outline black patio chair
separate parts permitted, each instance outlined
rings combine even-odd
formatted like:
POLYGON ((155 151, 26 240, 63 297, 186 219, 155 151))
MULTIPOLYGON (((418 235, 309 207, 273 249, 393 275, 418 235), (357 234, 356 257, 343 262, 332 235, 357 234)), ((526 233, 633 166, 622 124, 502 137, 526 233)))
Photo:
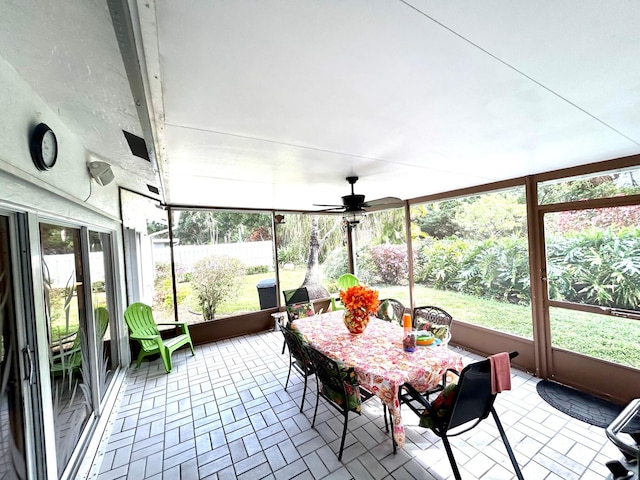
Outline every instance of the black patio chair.
POLYGON ((405 308, 403 304, 398 300, 390 298, 380 300, 380 304, 377 311, 376 316, 381 319, 387 321, 403 326, 403 316, 405 312, 405 308))
POLYGON ((319 401, 320 397, 324 398, 329 404, 344 416, 344 424, 338 459, 341 460, 346 436, 349 411, 361 415, 361 403, 372 397, 372 393, 358 385, 353 368, 344 366, 307 344, 305 347, 315 370, 317 383, 316 405, 311 428, 314 428, 317 415, 319 401))
POLYGON ((428 305, 423 307, 417 307, 413 309, 413 330, 419 330, 428 329, 435 333, 436 333, 439 327, 446 327, 447 334, 443 335, 444 339, 439 337, 443 344, 447 344, 451 338, 451 329, 453 321, 453 317, 441 308, 428 305))
POLYGON ((298 303, 310 302, 310 300, 307 288, 305 287, 300 287, 295 289, 285 290, 283 292, 284 299, 285 301, 285 305, 292 305, 298 303))
MULTIPOLYGON (((421 423, 432 430, 442 440, 456 480, 462 480, 448 437, 456 436, 469 431, 477 426, 491 414, 495 422, 508 454, 518 479, 523 480, 523 477, 503 427, 494 408, 494 404, 497 394, 492 393, 491 372, 491 361, 487 359, 466 366, 459 374, 454 370, 448 370, 459 376, 458 382, 444 387, 443 391, 434 402, 430 402, 412 387, 406 384, 402 388, 412 400, 405 403, 411 410, 421 416, 421 423)), ((519 352, 510 352, 509 357, 510 361, 517 356, 519 352)), ((442 382, 446 384, 446 372, 442 382)))
POLYGON ((304 385, 301 402, 300 410, 302 413, 305 400, 308 378, 315 373, 313 365, 309 358, 307 351, 302 341, 295 332, 285 326, 281 328, 289 351, 289 369, 284 389, 287 390, 288 383, 291 373, 292 368, 296 370, 304 379, 304 385))
MULTIPOLYGON (((296 309, 291 307, 297 304, 310 303, 310 300, 307 288, 305 287, 300 287, 295 289, 285 290, 283 292, 285 302, 287 317, 287 326, 294 320, 298 318, 298 315, 294 315, 293 313, 296 309)), ((282 354, 284 354, 286 343, 287 342, 283 343, 282 354)))

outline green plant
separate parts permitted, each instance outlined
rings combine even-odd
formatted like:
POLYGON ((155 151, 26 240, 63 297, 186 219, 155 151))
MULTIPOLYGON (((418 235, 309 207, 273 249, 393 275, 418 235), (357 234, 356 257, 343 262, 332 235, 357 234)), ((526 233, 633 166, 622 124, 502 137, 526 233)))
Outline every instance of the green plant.
POLYGON ((267 273, 271 270, 270 266, 266 265, 256 265, 258 266, 253 266, 247 267, 246 272, 247 275, 250 275, 263 273, 267 273))
POLYGON ((408 279, 407 244, 381 244, 370 247, 370 251, 371 259, 377 270, 376 274, 384 284, 392 284, 394 285, 407 284, 408 279))
POLYGON ((195 264, 192 274, 192 280, 191 284, 197 295, 200 308, 203 316, 205 320, 212 320, 215 316, 216 311, 219 305, 236 293, 245 274, 245 268, 241 261, 236 258, 223 255, 212 255, 202 259, 195 264))

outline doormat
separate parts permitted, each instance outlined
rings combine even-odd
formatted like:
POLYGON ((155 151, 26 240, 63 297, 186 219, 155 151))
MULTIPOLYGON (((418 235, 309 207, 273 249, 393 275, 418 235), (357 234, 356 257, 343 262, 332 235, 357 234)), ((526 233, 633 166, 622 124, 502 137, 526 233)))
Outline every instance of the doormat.
MULTIPOLYGON (((572 417, 592 425, 604 428, 608 427, 620 413, 624 407, 592 395, 550 380, 542 380, 537 384, 536 388, 539 395, 549 404, 560 411, 572 417)), ((636 415, 635 419, 625 426, 622 432, 636 432, 640 431, 640 418, 636 415)))

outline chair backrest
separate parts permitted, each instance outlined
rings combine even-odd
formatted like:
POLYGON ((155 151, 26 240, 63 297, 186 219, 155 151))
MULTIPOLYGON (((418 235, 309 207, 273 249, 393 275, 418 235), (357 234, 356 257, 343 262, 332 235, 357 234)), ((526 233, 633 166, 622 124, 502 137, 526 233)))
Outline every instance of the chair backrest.
POLYGON ((434 306, 423 306, 414 308, 413 317, 413 329, 420 330, 427 324, 434 325, 447 325, 451 331, 452 320, 453 320, 451 315, 441 308, 434 306))
MULTIPOLYGON (((154 320, 151 307, 141 302, 136 302, 127 307, 124 313, 124 319, 131 333, 139 335, 159 335, 159 332, 154 320)), ((155 346, 156 344, 152 340, 141 340, 142 348, 155 346)))
POLYGON ((98 307, 94 309, 94 320, 96 324, 96 339, 100 342, 102 341, 108 327, 109 319, 109 313, 105 307, 98 307))
MULTIPOLYGON (((469 429, 474 427, 478 423, 489 415, 497 394, 492 394, 491 379, 491 367, 490 360, 486 359, 466 366, 461 372, 453 403, 444 422, 443 427, 445 431, 475 420, 469 429)), ((519 352, 509 352, 510 360, 517 356, 519 352)))
POLYGON ((347 273, 340 276, 336 281, 337 285, 340 290, 344 290, 350 287, 355 286, 360 284, 359 279, 354 275, 350 273, 347 273))
POLYGON ((348 409, 349 402, 349 398, 344 380, 341 374, 341 369, 337 362, 317 350, 309 345, 305 346, 309 358, 313 364, 318 381, 326 388, 330 389, 332 394, 329 400, 344 411, 348 409))
POLYGON ((389 298, 380 300, 380 304, 377 311, 376 315, 377 317, 386 321, 390 321, 402 325, 403 317, 404 312, 405 314, 405 308, 403 304, 399 301, 393 298, 389 298))
POLYGON ((288 327, 284 327, 280 330, 282 330, 286 343, 290 353, 294 358, 303 368, 311 366, 307 351, 305 347, 299 337, 288 327))
POLYGON ((284 301, 285 299, 285 305, 290 305, 294 304, 299 303, 309 302, 310 300, 307 288, 305 287, 300 287, 296 289, 286 290, 283 291, 284 301))

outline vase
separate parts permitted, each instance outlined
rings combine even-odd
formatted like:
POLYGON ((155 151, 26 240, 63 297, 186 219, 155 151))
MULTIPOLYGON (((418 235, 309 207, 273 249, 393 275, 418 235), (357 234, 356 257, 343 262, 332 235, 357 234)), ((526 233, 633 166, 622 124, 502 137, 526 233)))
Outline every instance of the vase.
POLYGON ((343 320, 347 328, 352 335, 359 335, 363 333, 370 320, 368 313, 360 312, 356 312, 345 310, 343 316, 343 320))

